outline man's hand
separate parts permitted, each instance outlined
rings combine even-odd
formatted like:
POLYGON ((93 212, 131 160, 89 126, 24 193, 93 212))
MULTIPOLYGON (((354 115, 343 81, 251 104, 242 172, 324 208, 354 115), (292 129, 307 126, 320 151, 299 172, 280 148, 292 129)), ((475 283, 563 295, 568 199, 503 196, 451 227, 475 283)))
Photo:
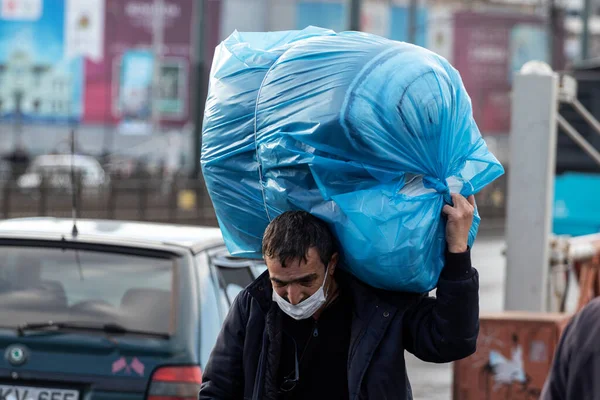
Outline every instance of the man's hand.
POLYGON ((475 206, 475 199, 472 195, 467 199, 459 194, 453 193, 451 194, 454 206, 446 205, 443 208, 443 213, 447 216, 446 237, 449 253, 461 253, 467 251, 468 245, 469 232, 472 225, 475 206))

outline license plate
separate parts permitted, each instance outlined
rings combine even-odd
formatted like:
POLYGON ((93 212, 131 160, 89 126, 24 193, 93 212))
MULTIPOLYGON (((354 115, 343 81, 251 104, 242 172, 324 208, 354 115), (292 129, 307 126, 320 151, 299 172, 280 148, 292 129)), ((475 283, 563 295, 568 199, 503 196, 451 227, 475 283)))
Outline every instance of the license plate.
POLYGON ((6 385, 0 385, 0 400, 79 400, 79 392, 75 390, 30 387, 6 385))

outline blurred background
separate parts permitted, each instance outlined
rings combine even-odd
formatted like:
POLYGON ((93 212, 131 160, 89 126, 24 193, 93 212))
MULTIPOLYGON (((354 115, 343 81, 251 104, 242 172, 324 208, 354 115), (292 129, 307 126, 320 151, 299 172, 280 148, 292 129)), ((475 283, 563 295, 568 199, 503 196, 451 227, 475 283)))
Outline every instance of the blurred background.
MULTIPOLYGON (((458 69, 471 96, 475 118, 489 146, 509 171, 508 144, 509 139, 512 77, 528 60, 542 60, 557 70, 591 70, 583 61, 600 55, 600 4, 582 0, 403 0, 1 0, 0 17, 0 218, 40 215, 62 216, 70 214, 69 179, 71 158, 62 157, 73 149, 78 155, 74 165, 82 184, 78 186, 79 206, 81 217, 151 220, 198 224, 215 222, 199 169, 201 125, 209 72, 215 47, 235 30, 246 31, 298 30, 313 25, 339 30, 359 30, 424 46, 444 56, 458 69)), ((483 216, 500 223, 505 214, 506 176, 480 194, 478 201, 483 216)), ((558 147, 557 172, 590 170, 595 166, 567 136, 558 147)))

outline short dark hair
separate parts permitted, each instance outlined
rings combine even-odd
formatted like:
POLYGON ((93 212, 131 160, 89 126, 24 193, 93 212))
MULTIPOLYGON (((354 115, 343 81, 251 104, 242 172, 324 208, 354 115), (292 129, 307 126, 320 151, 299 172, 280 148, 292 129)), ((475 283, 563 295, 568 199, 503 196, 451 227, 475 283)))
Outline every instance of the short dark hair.
POLYGON ((262 247, 263 257, 267 258, 276 259, 281 263, 282 267, 286 267, 287 261, 300 260, 307 261, 307 255, 310 248, 315 247, 323 264, 327 265, 330 261, 334 253, 337 253, 337 246, 333 234, 325 222, 305 211, 289 211, 283 213, 274 219, 268 226, 265 231, 263 238, 262 247))

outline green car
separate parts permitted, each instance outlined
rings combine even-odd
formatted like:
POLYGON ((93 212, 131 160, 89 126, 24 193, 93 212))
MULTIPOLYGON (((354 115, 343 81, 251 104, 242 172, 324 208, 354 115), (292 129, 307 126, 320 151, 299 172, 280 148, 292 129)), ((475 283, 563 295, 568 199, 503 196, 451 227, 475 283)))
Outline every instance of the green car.
POLYGON ((93 220, 78 220, 74 231, 71 219, 33 218, 0 221, 0 349, 4 355, 0 361, 0 400, 196 399, 202 379, 202 367, 206 364, 224 318, 234 297, 266 268, 261 261, 236 259, 229 256, 218 229, 157 224, 93 220))

